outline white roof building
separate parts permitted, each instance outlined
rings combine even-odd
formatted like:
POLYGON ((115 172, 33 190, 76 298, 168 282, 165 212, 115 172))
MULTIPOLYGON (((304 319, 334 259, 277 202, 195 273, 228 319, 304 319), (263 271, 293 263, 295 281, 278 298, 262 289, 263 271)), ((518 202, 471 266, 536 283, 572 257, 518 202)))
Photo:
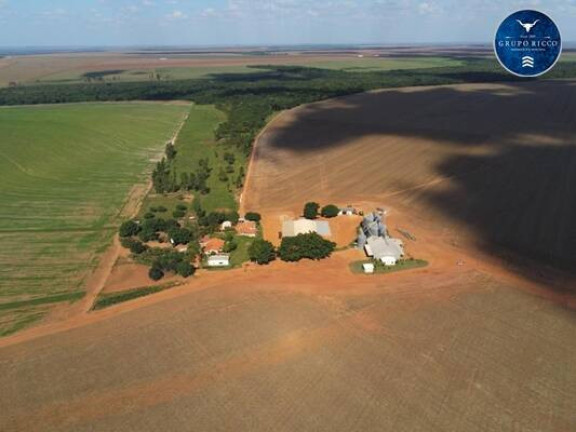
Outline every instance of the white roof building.
POLYGON ((232 228, 233 225, 231 221, 223 221, 221 225, 221 230, 224 231, 224 230, 232 228))
POLYGON ((230 265, 230 257, 227 255, 222 254, 220 255, 212 255, 207 258, 207 265, 210 267, 225 267, 230 265))
POLYGON ((362 265, 364 272, 364 273, 369 274, 374 273, 374 271, 375 267, 373 263, 366 263, 362 264, 362 265))
POLYGON ((296 236, 300 234, 304 234, 308 233, 315 232, 323 236, 331 236, 331 231, 329 223, 326 221, 318 221, 301 218, 296 220, 287 220, 283 221, 282 230, 282 237, 292 237, 296 236))
POLYGON ((398 260, 404 256, 403 242, 401 240, 387 237, 378 237, 372 236, 368 238, 364 247, 367 255, 381 261, 386 265, 395 265, 398 260))

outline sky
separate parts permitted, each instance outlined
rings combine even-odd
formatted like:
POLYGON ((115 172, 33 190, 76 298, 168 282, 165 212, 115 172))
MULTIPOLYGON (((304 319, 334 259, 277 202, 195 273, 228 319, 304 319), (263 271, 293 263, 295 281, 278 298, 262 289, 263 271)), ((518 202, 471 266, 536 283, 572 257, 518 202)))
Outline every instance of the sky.
POLYGON ((96 46, 223 46, 239 45, 266 46, 293 44, 361 44, 463 43, 490 43, 497 25, 510 13, 522 9, 536 9, 550 15, 559 25, 564 41, 576 41, 576 0, 306 0, 0 0, 0 47, 49 46, 81 47, 96 46))

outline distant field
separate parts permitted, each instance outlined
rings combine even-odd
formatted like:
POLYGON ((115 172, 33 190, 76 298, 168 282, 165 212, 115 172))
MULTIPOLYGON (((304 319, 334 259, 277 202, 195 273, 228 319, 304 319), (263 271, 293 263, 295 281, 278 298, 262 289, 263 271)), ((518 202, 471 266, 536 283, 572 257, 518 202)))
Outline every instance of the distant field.
POLYGON ((256 70, 247 66, 266 65, 296 65, 353 71, 381 71, 397 69, 411 69, 429 67, 457 66, 463 63, 458 59, 431 55, 427 56, 403 57, 399 58, 361 57, 352 54, 314 55, 293 54, 289 55, 263 55, 175 56, 164 57, 159 54, 136 55, 107 53, 101 54, 50 55, 10 57, 0 59, 0 87, 7 86, 11 83, 25 84, 44 83, 66 83, 85 82, 92 74, 108 82, 144 81, 157 79, 168 80, 195 79, 206 79, 216 74, 227 73, 250 73, 256 70))
POLYGON ((460 60, 443 57, 425 57, 403 58, 353 58, 342 61, 321 61, 310 63, 309 66, 314 67, 336 70, 344 70, 352 72, 382 71, 393 70, 400 70, 424 68, 439 67, 460 66, 465 63, 460 60))
POLYGON ((128 104, 88 104, 42 107, 19 107, 0 110, 0 180, 2 187, 0 198, 0 335, 10 332, 44 314, 48 305, 58 301, 76 299, 82 295, 82 283, 87 271, 95 265, 97 254, 105 249, 111 238, 124 202, 135 183, 146 181, 145 172, 150 165, 150 159, 157 156, 176 129, 188 108, 184 105, 132 103, 128 104))

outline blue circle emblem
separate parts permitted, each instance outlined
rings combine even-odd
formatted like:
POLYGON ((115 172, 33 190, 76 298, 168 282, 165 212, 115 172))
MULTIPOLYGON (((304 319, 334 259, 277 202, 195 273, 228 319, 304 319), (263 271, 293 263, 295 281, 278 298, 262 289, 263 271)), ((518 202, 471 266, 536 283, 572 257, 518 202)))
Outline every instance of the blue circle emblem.
POLYGON ((534 77, 542 75, 552 69, 561 56, 562 44, 560 32, 555 23, 546 15, 538 11, 530 10, 522 10, 509 15, 500 25, 496 32, 494 43, 495 54, 502 66, 512 74, 522 77, 534 77))

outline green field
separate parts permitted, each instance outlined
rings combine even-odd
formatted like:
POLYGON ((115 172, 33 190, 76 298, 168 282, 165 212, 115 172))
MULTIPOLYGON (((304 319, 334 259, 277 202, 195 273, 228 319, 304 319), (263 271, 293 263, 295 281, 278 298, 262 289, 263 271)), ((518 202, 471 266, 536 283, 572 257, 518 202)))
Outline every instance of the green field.
POLYGON ((464 62, 459 60, 445 57, 426 57, 396 58, 358 57, 346 60, 338 61, 320 61, 308 64, 307 66, 326 69, 337 70, 342 70, 350 72, 365 72, 414 69, 438 67, 452 67, 464 65, 464 62))
POLYGON ((146 103, 126 103, 122 104, 83 104, 35 107, 0 108, 0 181, 2 185, 0 196, 0 334, 6 334, 44 315, 48 306, 56 301, 71 301, 81 296, 84 278, 97 262, 98 254, 106 249, 115 231, 125 202, 133 186, 147 181, 152 159, 157 158, 184 118, 189 105, 146 103))
MULTIPOLYGON (((163 81, 194 79, 209 79, 219 74, 246 74, 259 72, 261 69, 245 65, 232 65, 228 66, 171 67, 157 68, 127 69, 100 71, 92 75, 102 81, 109 82, 155 81, 159 79, 163 81)), ((389 58, 365 57, 350 57, 346 59, 338 60, 301 61, 297 58, 289 65, 310 67, 334 70, 343 70, 351 72, 365 72, 399 70, 438 67, 460 66, 465 63, 453 58, 429 56, 429 57, 389 58)), ((61 84, 86 82, 91 73, 74 69, 71 70, 48 75, 36 80, 35 83, 57 83, 61 84)), ((262 59, 262 65, 266 65, 265 55, 262 59)))
MULTIPOLYGON (((199 160, 208 158, 212 173, 207 183, 210 189, 210 193, 204 196, 200 196, 203 208, 208 211, 222 209, 237 210, 237 203, 234 195, 235 187, 233 181, 241 166, 245 169, 246 159, 236 147, 224 147, 215 141, 214 133, 218 125, 226 119, 226 115, 212 106, 204 105, 194 105, 187 120, 180 133, 176 142, 177 155, 175 161, 175 168, 178 174, 185 172, 193 172, 197 170, 199 160), (226 183, 219 180, 218 174, 221 167, 225 167, 226 163, 223 158, 225 152, 234 154, 236 161, 234 165, 235 173, 230 174, 230 180, 226 183)), ((170 213, 178 202, 177 196, 182 196, 182 193, 166 195, 150 194, 143 205, 141 214, 147 211, 152 207, 160 205, 167 207, 170 213)))
MULTIPOLYGON (((243 74, 256 72, 259 70, 243 65, 239 66, 194 67, 172 67, 160 68, 134 69, 102 71, 101 76, 103 81, 110 82, 154 81, 158 79, 164 81, 194 79, 208 79, 215 75, 225 73, 232 73, 243 74)), ((76 70, 72 70, 46 76, 38 80, 38 82, 45 83, 65 84, 72 83, 86 82, 87 78, 84 72, 80 72, 76 70)))

